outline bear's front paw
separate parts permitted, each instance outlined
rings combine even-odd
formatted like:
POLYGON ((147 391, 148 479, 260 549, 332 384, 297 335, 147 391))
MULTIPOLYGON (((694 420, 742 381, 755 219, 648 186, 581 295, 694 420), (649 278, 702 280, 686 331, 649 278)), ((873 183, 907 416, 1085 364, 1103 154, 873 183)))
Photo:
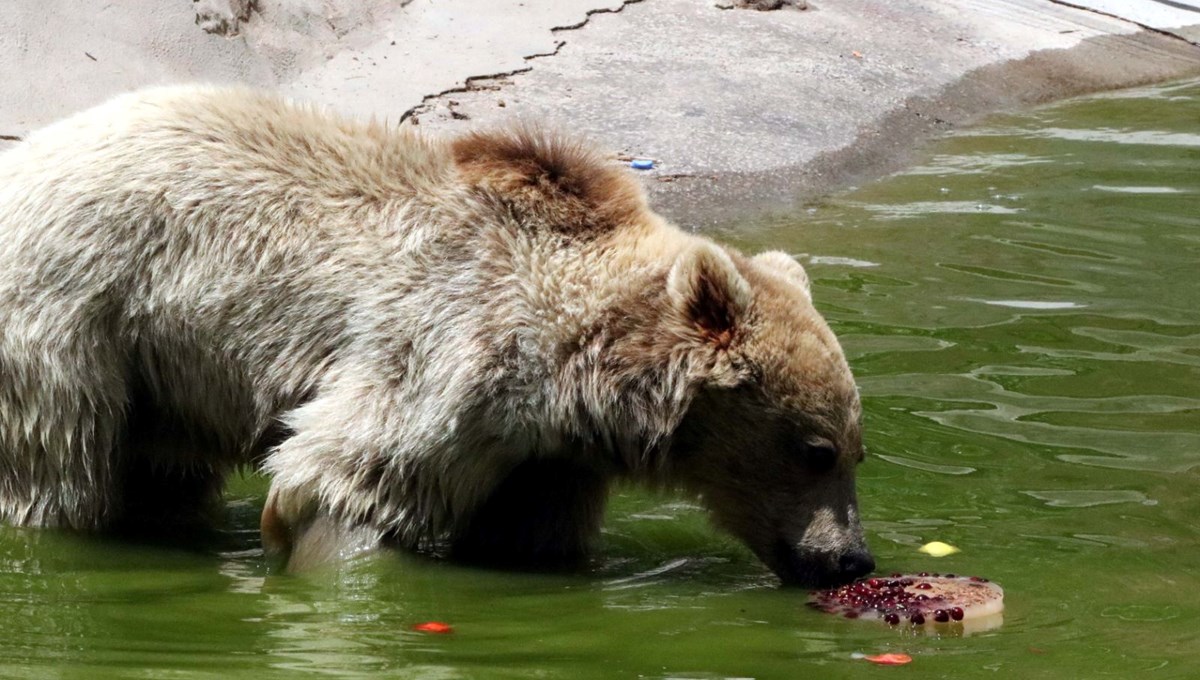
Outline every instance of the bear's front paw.
POLYGON ((305 571, 345 560, 376 548, 381 544, 380 532, 363 525, 352 525, 321 510, 316 502, 303 494, 272 488, 264 508, 261 521, 261 533, 264 550, 268 555, 286 560, 286 570, 292 572, 305 571))

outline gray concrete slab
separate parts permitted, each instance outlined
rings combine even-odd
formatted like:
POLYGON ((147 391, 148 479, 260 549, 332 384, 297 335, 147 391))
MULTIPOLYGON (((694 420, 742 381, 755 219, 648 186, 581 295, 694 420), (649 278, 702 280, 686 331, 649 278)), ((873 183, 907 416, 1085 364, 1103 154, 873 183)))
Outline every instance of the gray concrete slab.
POLYGON ((1200 3, 1196 0, 1069 0, 1070 4, 1115 16, 1134 22, 1161 29, 1171 29, 1200 24, 1200 3))
POLYGON ((1151 30, 1156 30, 1175 35, 1200 46, 1200 0, 1053 0, 1061 3, 1120 18, 1151 30))
POLYGON ((304 98, 328 102, 339 110, 354 114, 387 116, 397 120, 426 97, 465 85, 467 78, 524 70, 534 55, 554 53, 560 42, 553 29, 578 24, 586 20, 589 11, 610 10, 621 6, 620 0, 436 0, 417 0, 374 25, 371 37, 344 48, 281 86, 283 92, 304 98))
POLYGON ((471 76, 521 69, 529 55, 553 52, 559 41, 551 29, 583 23, 591 12, 620 8, 621 0, 255 0, 124 0, 100 4, 91 0, 8 0, 0 12, 0 76, 7 89, 0 101, 0 135, 15 136, 124 91, 157 84, 197 81, 240 82, 272 88, 345 111, 396 119, 430 95, 460 86, 471 76))
POLYGON ((1098 35, 1133 33, 1137 28, 1119 20, 1029 0, 1022 2, 988 0, 960 2, 837 0, 808 11, 725 11, 696 0, 657 0, 631 6, 621 14, 596 19, 588 30, 572 36, 556 58, 544 60, 500 90, 456 94, 419 115, 426 126, 464 125, 464 114, 474 123, 493 123, 519 115, 555 122, 567 129, 582 130, 632 154, 659 159, 661 172, 695 174, 777 168, 806 162, 825 149, 850 145, 865 121, 902 105, 911 94, 945 87, 972 70, 995 62, 1021 59, 1036 50, 1069 48, 1098 35))
POLYGON ((915 140, 996 108, 1092 90, 1129 85, 1196 71, 1200 49, 1164 36, 1148 36, 1133 22, 1040 0, 841 0, 819 3, 807 11, 782 10, 771 12, 724 10, 696 0, 655 0, 628 6, 623 13, 595 18, 587 30, 572 34, 554 59, 537 60, 532 71, 496 84, 428 102, 416 115, 422 126, 442 129, 501 122, 516 116, 552 121, 564 129, 581 131, 628 155, 656 159, 656 168, 645 176, 675 217, 695 219, 765 207, 787 208, 803 197, 894 168, 915 140))
POLYGON ((1145 83, 1200 72, 1200 48, 1188 43, 1195 0, 796 0, 775 11, 734 10, 729 0, 129 0, 103 4, 85 0, 9 0, 0 15, 0 76, 8 86, 0 104, 0 150, 27 131, 120 92, 152 84, 191 81, 243 82, 271 88, 357 116, 374 116, 438 131, 498 123, 515 118, 536 118, 595 139, 619 152, 658 160, 645 181, 674 217, 706 222, 751 209, 793 209, 798 200, 895 169, 922 140, 986 112, 1089 91, 1145 83))

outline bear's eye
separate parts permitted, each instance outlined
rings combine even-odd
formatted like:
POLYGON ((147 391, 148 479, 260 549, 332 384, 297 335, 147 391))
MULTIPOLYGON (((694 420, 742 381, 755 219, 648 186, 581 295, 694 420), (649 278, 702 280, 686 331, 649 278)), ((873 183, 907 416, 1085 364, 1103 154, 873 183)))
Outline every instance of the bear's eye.
POLYGON ((832 441, 824 438, 815 437, 808 439, 805 443, 804 457, 806 466, 813 472, 820 473, 829 471, 836 465, 838 458, 838 450, 832 441))

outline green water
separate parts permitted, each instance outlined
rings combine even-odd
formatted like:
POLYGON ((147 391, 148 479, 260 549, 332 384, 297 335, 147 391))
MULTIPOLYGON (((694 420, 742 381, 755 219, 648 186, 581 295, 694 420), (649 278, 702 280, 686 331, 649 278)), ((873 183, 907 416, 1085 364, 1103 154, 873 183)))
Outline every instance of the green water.
POLYGON ((803 592, 782 591, 744 549, 712 531, 693 503, 628 491, 615 498, 601 549, 590 569, 576 574, 517 574, 465 568, 406 555, 360 560, 332 573, 302 578, 275 574, 258 551, 257 514, 265 484, 254 478, 232 484, 228 527, 208 537, 179 537, 175 545, 146 545, 43 531, 0 530, 0 678, 377 677, 430 678, 758 678, 845 677, 1200 678, 1200 135, 1200 82, 1084 99, 1022 115, 1003 117, 934 145, 920 167, 789 216, 737 227, 719 235, 747 250, 784 248, 809 265, 817 301, 842 338, 864 392, 870 456, 861 470, 860 497, 869 539, 883 571, 939 570, 986 575, 1006 586, 1008 607, 1003 627, 971 638, 922 636, 806 610, 803 592), (875 668, 852 654, 903 651, 915 658, 906 668, 875 668), (930 539, 953 543, 963 552, 936 560, 915 551, 930 539), (440 636, 412 632, 412 623, 448 621, 456 632, 440 636))

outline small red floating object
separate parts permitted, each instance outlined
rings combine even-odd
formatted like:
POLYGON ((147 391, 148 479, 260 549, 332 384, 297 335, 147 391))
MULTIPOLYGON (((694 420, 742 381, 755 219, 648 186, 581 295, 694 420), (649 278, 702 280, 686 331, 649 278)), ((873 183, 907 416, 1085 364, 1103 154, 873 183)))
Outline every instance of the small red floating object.
POLYGON ((912 662, 912 657, 906 654, 900 653, 885 653, 883 654, 863 657, 868 661, 880 665, 904 665, 912 662))
POLYGON ((453 627, 443 622, 431 621, 416 624, 411 628, 415 631, 436 634, 447 634, 453 632, 453 627))

